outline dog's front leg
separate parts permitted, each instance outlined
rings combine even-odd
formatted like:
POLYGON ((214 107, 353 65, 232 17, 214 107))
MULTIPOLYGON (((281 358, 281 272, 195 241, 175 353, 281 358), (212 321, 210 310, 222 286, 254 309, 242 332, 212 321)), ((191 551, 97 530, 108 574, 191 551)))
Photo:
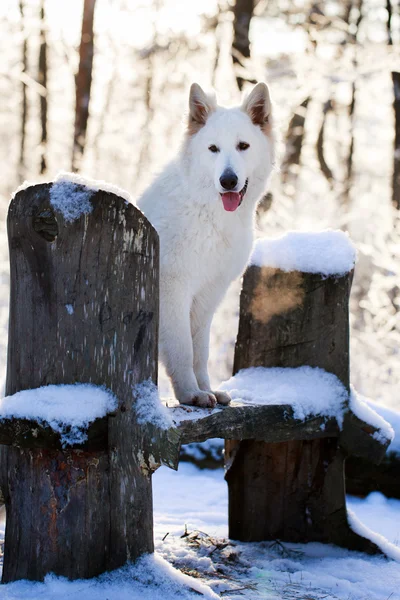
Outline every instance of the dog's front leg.
POLYGON ((200 390, 193 369, 193 348, 190 325, 190 297, 186 290, 179 289, 175 282, 161 283, 160 322, 160 356, 172 383, 176 397, 180 403, 204 407, 213 407, 216 403, 216 397, 209 391, 200 390))
MULTIPOLYGON (((210 290, 205 293, 197 295, 192 304, 191 315, 191 328, 193 343, 193 361, 194 371, 199 388, 207 391, 211 391, 211 387, 208 372, 209 345, 210 337, 210 329, 215 310, 219 303, 221 294, 210 295, 210 290)), ((226 405, 230 403, 230 397, 226 392, 218 391, 213 391, 218 403, 226 405)))

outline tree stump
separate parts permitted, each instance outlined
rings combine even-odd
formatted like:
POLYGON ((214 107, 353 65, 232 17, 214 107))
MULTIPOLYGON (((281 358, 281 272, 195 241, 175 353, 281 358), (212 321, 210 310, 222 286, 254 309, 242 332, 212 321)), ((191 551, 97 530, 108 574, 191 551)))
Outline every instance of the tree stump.
MULTIPOLYGON (((14 419, 15 438, 7 437, 7 423, 0 424, 0 442, 8 441, 18 446, 1 446, 1 485, 5 498, 7 515, 3 577, 4 583, 20 579, 42 580, 49 571, 71 579, 92 577, 153 551, 153 528, 151 474, 163 459, 162 439, 154 429, 137 423, 133 403, 132 386, 144 380, 157 381, 158 297, 158 235, 140 211, 120 197, 104 191, 89 192, 91 210, 70 223, 50 202, 51 183, 30 187, 16 194, 10 205, 8 223, 11 272, 10 318, 6 394, 52 384, 90 383, 107 387, 116 395, 119 404, 116 413, 101 420, 82 448, 62 449, 53 432, 39 424, 14 419)), ((88 189, 71 183, 73 190, 83 193, 88 189)))
MULTIPOLYGON (((293 438, 289 441, 270 443, 248 439, 226 441, 225 450, 226 478, 229 490, 229 536, 242 541, 281 540, 295 542, 314 541, 332 543, 349 548, 373 553, 380 551, 373 543, 354 533, 349 527, 346 512, 343 466, 348 446, 354 447, 366 432, 359 432, 354 417, 345 418, 345 425, 358 435, 353 441, 346 438, 342 448, 340 441, 342 434, 321 439, 293 438)), ((241 296, 239 330, 235 348, 234 373, 249 367, 297 367, 305 365, 322 368, 336 375, 349 390, 349 336, 348 303, 353 273, 340 277, 328 277, 295 271, 290 272, 264 267, 251 266, 245 274, 241 296)))

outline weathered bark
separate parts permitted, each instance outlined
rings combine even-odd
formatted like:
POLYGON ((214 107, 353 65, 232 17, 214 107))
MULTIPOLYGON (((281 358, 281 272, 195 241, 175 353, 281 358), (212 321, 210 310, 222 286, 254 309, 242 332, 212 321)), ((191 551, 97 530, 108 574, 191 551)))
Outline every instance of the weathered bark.
POLYGON ((294 418, 292 406, 288 405, 254 406, 240 406, 236 401, 232 405, 207 416, 201 416, 197 419, 183 420, 177 425, 177 429, 181 436, 181 444, 206 441, 204 440, 217 437, 227 439, 251 439, 272 442, 291 440, 299 440, 332 437, 338 437, 339 431, 336 419, 314 416, 304 421, 294 418))
POLYGON ((394 91, 394 101, 393 106, 394 110, 395 126, 394 153, 393 179, 392 200, 395 207, 400 211, 400 72, 392 72, 392 76, 394 91))
MULTIPOLYGON (((347 523, 343 469, 345 454, 334 435, 323 439, 293 438, 283 443, 268 443, 251 440, 241 441, 231 440, 226 442, 225 455, 229 493, 229 536, 235 539, 253 541, 279 539, 296 542, 318 541, 331 543, 371 553, 380 551, 375 545, 354 533, 347 523)), ((241 297, 239 330, 235 350, 234 373, 244 368, 259 366, 270 367, 297 367, 305 365, 322 368, 334 374, 349 388, 349 338, 348 305, 352 273, 339 278, 296 272, 285 272, 275 269, 251 266, 245 274, 241 297)), ((358 429, 351 415, 347 421, 354 432, 358 429)))
POLYGON ((41 1, 40 15, 41 23, 39 56, 38 75, 38 80, 46 92, 40 95, 40 110, 41 132, 40 159, 40 173, 43 174, 46 170, 47 167, 46 160, 47 128, 47 108, 48 104, 47 93, 47 44, 46 35, 45 12, 45 7, 44 0, 41 1))
POLYGON ((76 91, 75 118, 74 139, 72 157, 72 171, 78 171, 80 167, 81 162, 85 148, 87 127, 89 116, 90 95, 92 79, 92 71, 94 51, 94 31, 93 27, 95 6, 96 0, 84 0, 82 23, 81 39, 79 53, 79 66, 75 81, 76 91))
POLYGON ((297 271, 285 272, 278 269, 252 267, 247 270, 244 278, 241 298, 239 328, 236 344, 233 371, 237 373, 240 369, 253 366, 276 367, 297 367, 305 365, 322 368, 336 375, 347 388, 349 384, 349 348, 348 300, 351 286, 352 274, 339 278, 326 278, 317 274, 301 273, 297 271))
POLYGON ((115 568, 153 549, 151 484, 151 472, 162 460, 157 432, 137 424, 133 405, 132 386, 144 380, 157 378, 158 284, 158 236, 142 214, 134 207, 115 195, 100 191, 91 196, 93 211, 68 224, 62 215, 51 207, 49 195, 51 185, 45 184, 31 187, 17 194, 10 206, 8 219, 11 277, 10 320, 6 393, 52 384, 91 383, 109 388, 118 398, 119 406, 114 416, 108 418, 105 444, 89 451, 55 449, 50 435, 42 448, 1 447, 1 484, 5 497, 7 514, 3 582, 24 578, 41 580, 49 571, 70 578, 91 577, 105 570, 115 568))
POLYGON ((343 463, 344 457, 338 448, 336 439, 330 438, 322 440, 303 441, 269 444, 247 440, 234 447, 228 442, 226 462, 232 461, 227 474, 229 490, 229 537, 243 541, 279 540, 294 542, 305 542, 314 541, 333 543, 353 549, 373 553, 380 551, 374 544, 354 534, 348 526, 345 505, 345 496, 343 480, 343 463))

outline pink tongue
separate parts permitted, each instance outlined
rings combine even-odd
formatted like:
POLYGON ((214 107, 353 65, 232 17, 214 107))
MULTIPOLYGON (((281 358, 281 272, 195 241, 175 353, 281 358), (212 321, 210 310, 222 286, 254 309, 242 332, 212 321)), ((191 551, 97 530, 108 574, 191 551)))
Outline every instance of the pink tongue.
POLYGON ((222 194, 221 195, 221 196, 224 207, 225 210, 231 212, 235 211, 238 207, 240 203, 240 193, 236 192, 227 192, 222 194))

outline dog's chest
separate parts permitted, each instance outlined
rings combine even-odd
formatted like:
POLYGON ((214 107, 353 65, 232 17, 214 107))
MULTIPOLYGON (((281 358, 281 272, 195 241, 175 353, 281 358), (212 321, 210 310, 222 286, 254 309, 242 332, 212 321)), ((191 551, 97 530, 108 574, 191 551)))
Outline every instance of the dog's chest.
POLYGON ((186 219, 182 222, 182 268, 194 283, 200 285, 209 280, 214 280, 221 277, 225 280, 232 280, 240 274, 246 263, 251 249, 253 236, 251 219, 247 225, 235 215, 223 215, 224 220, 218 219, 218 215, 204 213, 193 214, 192 218, 186 219))

